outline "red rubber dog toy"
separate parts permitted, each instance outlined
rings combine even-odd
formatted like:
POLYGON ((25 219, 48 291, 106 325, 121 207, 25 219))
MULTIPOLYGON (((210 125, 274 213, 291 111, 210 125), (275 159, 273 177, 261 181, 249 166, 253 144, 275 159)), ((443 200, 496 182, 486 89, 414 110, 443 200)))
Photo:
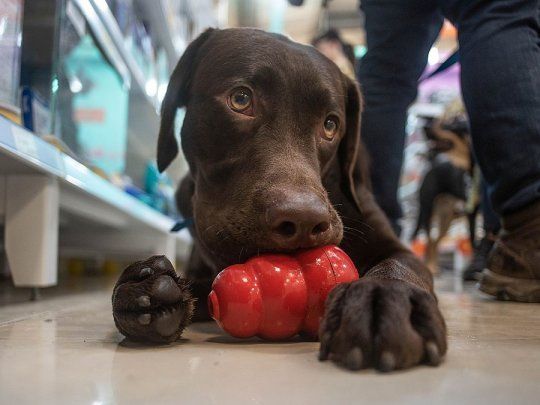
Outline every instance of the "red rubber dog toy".
POLYGON ((210 314, 224 330, 232 336, 244 338, 256 335, 264 339, 276 340, 289 338, 301 332, 316 337, 318 333, 319 322, 324 313, 324 306, 326 298, 331 289, 340 283, 352 281, 358 279, 358 273, 350 258, 337 246, 326 246, 310 250, 300 252, 292 256, 281 254, 267 254, 250 259, 244 264, 233 265, 220 272, 214 281, 208 299, 208 303, 210 314))

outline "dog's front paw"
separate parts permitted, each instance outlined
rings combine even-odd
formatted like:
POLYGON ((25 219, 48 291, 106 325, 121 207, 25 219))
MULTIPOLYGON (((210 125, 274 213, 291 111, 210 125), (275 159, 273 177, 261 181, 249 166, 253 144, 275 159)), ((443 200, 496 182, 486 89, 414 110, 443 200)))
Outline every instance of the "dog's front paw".
POLYGON ((330 359, 346 368, 354 370, 369 367, 375 367, 382 371, 407 368, 422 363, 438 365, 446 352, 446 327, 434 296, 424 290, 404 281, 374 279, 367 277, 351 283, 338 285, 330 294, 326 303, 326 310, 319 334, 321 341, 319 358, 323 360, 330 359))
POLYGON ((121 333, 132 340, 145 342, 164 343, 169 343, 178 339, 189 322, 193 313, 194 301, 189 291, 186 281, 179 277, 170 261, 164 256, 153 256, 145 260, 134 263, 126 268, 115 285, 112 298, 113 315, 116 326, 121 333))

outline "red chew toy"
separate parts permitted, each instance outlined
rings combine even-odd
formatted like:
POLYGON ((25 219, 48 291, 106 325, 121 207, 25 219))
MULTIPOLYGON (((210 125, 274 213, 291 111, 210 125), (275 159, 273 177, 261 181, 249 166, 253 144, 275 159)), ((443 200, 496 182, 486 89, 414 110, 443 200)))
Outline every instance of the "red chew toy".
POLYGON ((274 340, 287 338, 303 332, 315 337, 318 333, 319 322, 324 312, 325 299, 332 288, 338 284, 358 279, 358 272, 349 257, 337 246, 326 246, 298 253, 292 256, 281 254, 268 254, 250 259, 244 264, 233 265, 220 272, 214 281, 208 300, 210 314, 225 331, 233 336, 245 338, 257 335, 262 338, 274 340))

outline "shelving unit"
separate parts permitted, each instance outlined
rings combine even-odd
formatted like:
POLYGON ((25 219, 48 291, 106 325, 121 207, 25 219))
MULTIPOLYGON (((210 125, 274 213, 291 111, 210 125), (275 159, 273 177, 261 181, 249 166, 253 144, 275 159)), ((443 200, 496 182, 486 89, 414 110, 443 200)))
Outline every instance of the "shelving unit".
POLYGON ((190 237, 186 231, 175 234, 169 233, 174 221, 149 207, 97 175, 81 164, 29 132, 0 116, 0 176, 0 211, 4 220, 6 254, 15 286, 44 287, 56 284, 59 245, 63 251, 70 251, 114 254, 137 259, 153 254, 164 254, 173 259, 186 255, 190 242, 190 237))
MULTIPOLYGON (((175 221, 126 193, 82 164, 30 132, 0 116, 0 216, 4 229, 5 255, 15 286, 44 287, 57 284, 58 255, 81 258, 120 258, 133 261, 155 254, 165 254, 172 260, 186 257, 192 240, 186 230, 177 234, 169 233, 175 221)), ((143 176, 147 164, 155 158, 155 146, 159 123, 159 96, 148 89, 155 72, 147 77, 143 65, 137 61, 137 52, 130 51, 130 37, 126 39, 106 0, 69 0, 64 3, 58 2, 56 8, 50 4, 42 10, 39 6, 27 9, 34 12, 26 14, 37 27, 46 22, 48 29, 41 37, 45 43, 51 43, 61 27, 70 27, 64 32, 87 36, 120 77, 120 85, 128 98, 127 136, 124 168, 118 170, 139 186, 144 183, 143 176)), ((152 38, 165 51, 171 71, 180 56, 182 44, 173 34, 170 4, 164 0, 134 1, 151 28, 152 38)), ((43 92, 48 92, 47 74, 52 75, 54 99, 50 104, 51 116, 59 120, 60 133, 54 125, 51 131, 63 137, 59 100, 58 82, 61 60, 70 50, 71 42, 59 40, 58 51, 46 61, 52 73, 41 74, 45 79, 37 82, 43 92)), ((171 179, 176 182, 186 169, 185 159, 178 158, 171 169, 171 179)), ((35 50, 29 46, 29 54, 34 56, 35 50)), ((72 110, 64 110, 74 119, 72 110)))

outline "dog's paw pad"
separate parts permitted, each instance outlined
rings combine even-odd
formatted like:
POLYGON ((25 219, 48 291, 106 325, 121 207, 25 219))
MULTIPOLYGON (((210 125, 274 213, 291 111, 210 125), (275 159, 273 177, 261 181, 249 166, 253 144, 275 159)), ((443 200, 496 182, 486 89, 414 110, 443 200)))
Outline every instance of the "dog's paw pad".
POLYGON ((182 323, 184 316, 184 310, 181 308, 170 308, 157 315, 154 324, 155 329, 158 334, 166 338, 175 334, 182 323))
POLYGON ((151 289, 151 295, 154 300, 159 301, 165 304, 173 303, 177 302, 181 299, 182 295, 182 291, 175 280, 171 277, 166 275, 162 275, 157 278, 154 282, 151 289))

